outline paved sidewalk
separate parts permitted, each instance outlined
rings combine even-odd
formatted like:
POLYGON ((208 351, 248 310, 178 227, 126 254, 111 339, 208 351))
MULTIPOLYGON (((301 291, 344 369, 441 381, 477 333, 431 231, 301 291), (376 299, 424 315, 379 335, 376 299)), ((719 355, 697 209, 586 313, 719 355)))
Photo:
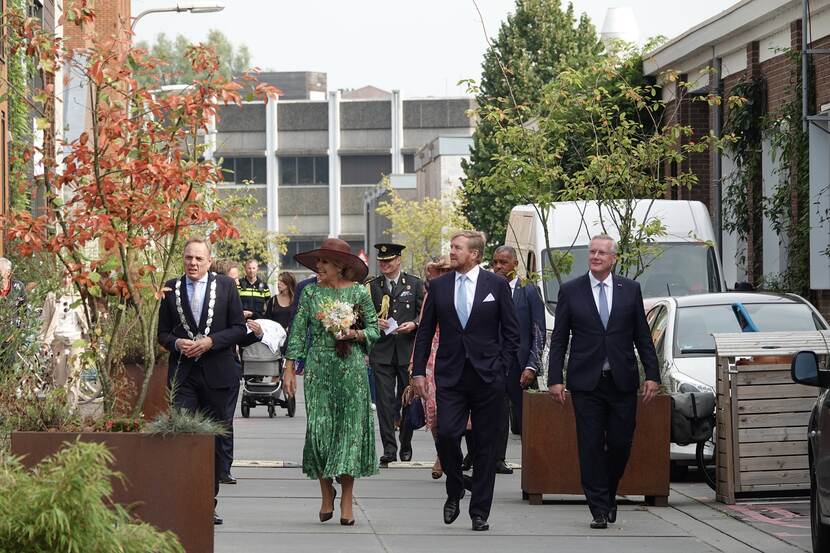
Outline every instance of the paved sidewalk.
MULTIPOLYGON (((519 469, 512 475, 498 475, 489 532, 472 532, 466 510, 468 499, 462 500, 462 514, 453 525, 443 525, 444 479, 433 481, 428 468, 383 468, 378 476, 358 481, 355 487, 355 527, 339 526, 339 504, 332 520, 321 524, 316 517, 320 507, 318 483, 305 478, 298 466, 301 461, 305 426, 304 404, 300 392, 296 418, 287 418, 285 409, 278 409, 276 418, 270 420, 264 407, 253 408, 250 419, 238 417, 235 424, 237 465, 233 470, 239 484, 221 487, 219 510, 226 523, 216 528, 216 549, 217 553, 308 552, 505 553, 515 551, 528 552, 669 552, 676 553, 735 552, 793 553, 809 551, 809 521, 804 500, 786 504, 742 505, 734 509, 714 503, 714 494, 701 483, 674 483, 667 508, 645 508, 640 497, 620 504, 618 523, 603 532, 588 529, 589 514, 582 498, 546 496, 544 506, 530 506, 521 499, 519 469), (251 467, 251 460, 261 465, 278 468, 251 467)), ((414 459, 429 467, 435 458, 430 435, 419 430, 414 439, 414 459)), ((511 436, 507 461, 520 462, 520 444, 517 436, 511 436)))

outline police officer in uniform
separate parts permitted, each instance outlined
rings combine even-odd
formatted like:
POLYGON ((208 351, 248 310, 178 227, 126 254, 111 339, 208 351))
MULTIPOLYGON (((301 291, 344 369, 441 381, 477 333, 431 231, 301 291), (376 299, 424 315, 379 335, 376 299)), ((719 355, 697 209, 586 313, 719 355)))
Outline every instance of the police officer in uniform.
MULTIPOLYGON (((382 333, 380 340, 375 344, 369 358, 374 374, 377 397, 377 412, 383 451, 380 461, 381 467, 398 459, 398 449, 395 434, 395 418, 403 419, 401 411, 401 395, 409 380, 408 369, 424 293, 422 282, 419 278, 401 271, 401 252, 406 247, 396 244, 384 243, 375 245, 379 269, 382 274, 367 281, 367 285, 378 314, 378 323, 382 333), (397 328, 387 334, 388 329, 396 324, 397 328)), ((409 461, 412 457, 411 439, 413 431, 402 424, 400 440, 400 460, 409 461)))
POLYGON ((258 263, 256 259, 251 258, 245 262, 245 278, 239 280, 238 285, 239 293, 243 308, 243 314, 246 319, 252 319, 263 318, 265 311, 265 304, 271 296, 269 288, 267 284, 258 278, 258 263))

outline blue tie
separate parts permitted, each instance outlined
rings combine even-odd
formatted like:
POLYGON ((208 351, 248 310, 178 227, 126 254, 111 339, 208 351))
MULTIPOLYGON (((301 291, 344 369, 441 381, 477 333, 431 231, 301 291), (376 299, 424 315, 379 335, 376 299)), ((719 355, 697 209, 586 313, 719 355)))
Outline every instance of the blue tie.
POLYGON ((469 317, 467 303, 466 282, 468 277, 465 275, 460 275, 457 280, 456 293, 456 298, 457 314, 463 328, 465 328, 469 317))
POLYGON ((606 285, 603 281, 598 284, 599 288, 599 314, 604 327, 607 328, 609 317, 609 309, 606 295, 605 290, 606 285))

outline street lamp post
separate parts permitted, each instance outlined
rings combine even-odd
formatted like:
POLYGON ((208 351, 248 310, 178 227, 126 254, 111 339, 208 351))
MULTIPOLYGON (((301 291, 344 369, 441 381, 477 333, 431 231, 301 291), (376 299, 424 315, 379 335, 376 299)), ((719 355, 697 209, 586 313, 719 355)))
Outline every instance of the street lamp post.
POLYGON ((136 25, 141 18, 149 14, 174 12, 177 13, 187 12, 192 13, 213 13, 223 11, 225 6, 223 4, 214 2, 210 3, 187 3, 179 2, 174 6, 163 8, 148 9, 138 14, 133 20, 130 30, 134 32, 136 25))

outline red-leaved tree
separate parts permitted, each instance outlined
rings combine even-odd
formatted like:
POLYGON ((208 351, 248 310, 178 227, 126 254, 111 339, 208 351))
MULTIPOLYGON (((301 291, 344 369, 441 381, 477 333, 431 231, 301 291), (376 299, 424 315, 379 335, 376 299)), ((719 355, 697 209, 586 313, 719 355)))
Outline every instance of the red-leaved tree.
MULTIPOLYGON (((191 234, 209 235, 212 242, 238 236, 238 232, 221 213, 209 207, 213 184, 222 181, 221 168, 210 159, 204 159, 205 133, 216 118, 218 104, 241 103, 243 84, 221 77, 216 54, 204 45, 191 46, 187 55, 199 78, 182 89, 171 92, 156 88, 152 77, 163 63, 131 45, 131 33, 103 40, 89 36, 91 46, 80 52, 68 51, 61 39, 42 29, 37 21, 11 14, 4 23, 14 40, 10 46, 13 53, 21 49, 53 82, 63 74, 83 77, 87 93, 88 129, 72 141, 45 140, 46 146, 29 145, 25 155, 44 160, 42 173, 33 184, 45 192, 46 204, 42 212, 14 211, 2 219, 6 240, 23 255, 44 252, 54 255, 59 265, 71 274, 91 330, 84 361, 97 369, 103 390, 105 411, 113 410, 113 376, 121 363, 126 335, 140 338, 145 376, 134 415, 140 413, 156 360, 157 317, 165 281, 179 271, 182 242, 191 234)), ((41 129, 54 128, 54 109, 63 109, 51 83, 29 95, 41 129)), ((82 25, 92 21, 96 14, 82 1, 65 8, 63 25, 82 25)), ((247 75, 242 79, 253 96, 266 100, 279 91, 247 75)))

